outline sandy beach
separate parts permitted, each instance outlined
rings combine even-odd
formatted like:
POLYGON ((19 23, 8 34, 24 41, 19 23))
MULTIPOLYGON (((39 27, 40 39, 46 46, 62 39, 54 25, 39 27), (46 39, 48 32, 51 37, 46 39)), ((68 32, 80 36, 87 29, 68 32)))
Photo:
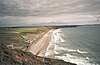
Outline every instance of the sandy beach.
POLYGON ((43 34, 43 37, 34 44, 31 45, 29 51, 30 52, 36 55, 40 56, 44 56, 46 52, 47 46, 48 48, 50 37, 51 39, 51 35, 53 31, 54 30, 52 30, 48 31, 44 36, 43 34))

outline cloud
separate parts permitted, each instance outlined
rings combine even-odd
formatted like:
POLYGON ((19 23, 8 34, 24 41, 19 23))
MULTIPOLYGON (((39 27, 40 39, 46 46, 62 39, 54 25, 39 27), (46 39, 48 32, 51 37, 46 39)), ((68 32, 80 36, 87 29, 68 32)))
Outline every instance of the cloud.
POLYGON ((100 10, 100 0, 0 0, 0 16, 8 16, 6 15, 11 16, 44 16, 48 15, 47 16, 51 15, 62 14, 71 14, 75 13, 94 14, 98 14, 100 10))
POLYGON ((94 19, 99 18, 100 18, 100 0, 0 0, 0 22, 1 26, 3 24, 17 24, 18 21, 20 25, 21 22, 21 24, 25 23, 26 24, 37 23, 37 21, 39 22, 43 22, 44 20, 44 22, 48 21, 57 20, 61 21, 59 20, 68 21, 70 19, 71 22, 73 18, 73 21, 77 19, 78 20, 79 20, 81 15, 81 20, 83 20, 83 21, 91 19, 93 15, 96 18, 94 19), (89 15, 90 17, 87 16, 89 15), (28 23, 29 22, 31 23, 28 23))

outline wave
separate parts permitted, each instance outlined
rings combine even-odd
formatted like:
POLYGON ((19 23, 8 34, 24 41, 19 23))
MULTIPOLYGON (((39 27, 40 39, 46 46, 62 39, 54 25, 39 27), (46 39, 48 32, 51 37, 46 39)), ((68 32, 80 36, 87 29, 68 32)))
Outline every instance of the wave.
POLYGON ((68 62, 75 63, 78 65, 99 65, 94 62, 93 63, 93 58, 92 60, 88 57, 83 56, 85 57, 75 56, 72 54, 69 53, 77 53, 81 54, 85 54, 89 53, 78 49, 72 49, 66 48, 66 45, 65 47, 61 46, 64 42, 65 45, 66 41, 61 37, 64 36, 62 33, 61 29, 56 29, 58 30, 54 30, 51 36, 51 39, 49 43, 50 43, 45 54, 46 57, 52 58, 61 59, 68 62))
POLYGON ((74 56, 70 54, 64 54, 66 55, 58 56, 54 56, 58 59, 61 59, 67 62, 76 63, 78 65, 100 65, 94 62, 92 61, 94 60, 89 60, 89 58, 88 57, 82 58, 84 57, 80 57, 74 56))
POLYGON ((60 54, 55 50, 57 49, 57 45, 61 43, 61 42, 65 42, 65 40, 61 38, 61 29, 58 29, 54 30, 51 36, 51 41, 48 43, 50 43, 47 49, 47 53, 46 51, 45 56, 49 56, 51 53, 52 51, 52 54, 60 54))

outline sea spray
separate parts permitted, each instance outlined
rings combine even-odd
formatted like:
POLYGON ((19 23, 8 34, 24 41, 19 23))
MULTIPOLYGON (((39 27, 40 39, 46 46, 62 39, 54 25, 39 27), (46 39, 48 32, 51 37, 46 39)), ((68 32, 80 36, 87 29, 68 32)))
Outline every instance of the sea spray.
MULTIPOLYGON (((46 57, 48 57, 52 56, 56 54, 60 54, 56 51, 57 49, 57 45, 61 44, 59 43, 66 41, 62 39, 61 36, 61 29, 57 29, 55 30, 54 30, 51 36, 51 41, 48 43, 50 43, 47 49, 47 52, 45 54, 46 57)), ((53 58, 54 58, 54 57, 53 56, 53 58)))
MULTIPOLYGON (((86 33, 84 30, 83 32, 81 28, 80 30, 81 30, 81 32, 80 34, 80 31, 78 31, 79 28, 74 28, 76 29, 72 28, 71 29, 69 28, 66 30, 65 28, 64 31, 61 29, 54 30, 52 36, 51 34, 51 39, 49 43, 50 43, 50 44, 47 49, 47 51, 45 55, 47 57, 59 59, 61 59, 68 62, 76 63, 78 65, 100 65, 96 63, 95 63, 94 59, 90 59, 92 58, 88 57, 88 55, 91 55, 89 54, 91 53, 86 50, 82 49, 83 47, 82 48, 80 47, 74 46, 74 45, 79 43, 80 42, 77 43, 77 41, 81 41, 82 40, 80 39, 84 37, 85 35, 83 37, 81 36, 81 38, 78 38, 76 37, 80 37, 77 35, 83 35, 85 32, 86 33), (75 41, 73 44, 72 41, 73 41, 75 40, 75 41), (81 33, 84 33, 83 34, 82 34, 81 33), (85 56, 86 54, 87 56, 85 56)), ((90 30, 89 28, 88 30, 90 30)))

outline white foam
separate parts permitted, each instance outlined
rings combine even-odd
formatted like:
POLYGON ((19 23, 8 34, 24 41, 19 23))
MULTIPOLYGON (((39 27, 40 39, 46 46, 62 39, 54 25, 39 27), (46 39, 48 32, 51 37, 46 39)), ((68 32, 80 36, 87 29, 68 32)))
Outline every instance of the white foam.
POLYGON ((68 49, 69 52, 77 52, 81 54, 85 53, 89 53, 88 52, 79 50, 80 49, 74 50, 76 49, 68 49))
MULTIPOLYGON (((59 50, 62 50, 70 52, 77 52, 81 54, 87 53, 89 52, 82 51, 78 49, 70 49, 61 47, 57 44, 61 44, 59 43, 64 42, 66 41, 62 39, 61 36, 61 30, 59 29, 55 30, 54 30, 52 35, 51 36, 51 41, 48 43, 50 43, 47 49, 47 53, 46 51, 45 56, 47 56, 47 57, 51 55, 52 56, 54 54, 59 54, 59 50), (51 48, 54 47, 53 49, 51 48)), ((97 65, 99 64, 91 63, 89 62, 90 58, 88 57, 79 57, 68 54, 65 54, 61 56, 55 56, 55 58, 64 60, 65 61, 75 63, 78 65, 97 65)))
POLYGON ((55 54, 60 54, 56 51, 54 51, 55 54))
POLYGON ((51 53, 51 49, 52 49, 52 51, 56 54, 60 54, 56 51, 57 47, 56 49, 58 43, 59 44, 61 42, 62 42, 66 41, 62 39, 61 36, 61 29, 56 29, 58 30, 54 30, 51 36, 51 41, 48 43, 50 43, 47 49, 47 53, 46 51, 45 56, 49 56, 47 55, 51 53), (54 49, 53 49, 50 47, 54 46, 54 49))
POLYGON ((84 57, 86 58, 81 57, 73 56, 69 54, 64 54, 66 55, 59 56, 55 56, 55 58, 60 59, 61 59, 67 62, 76 63, 78 65, 98 65, 100 64, 96 64, 95 62, 90 63, 89 58, 90 57, 84 57))
POLYGON ((65 40, 60 37, 61 42, 65 42, 65 40))
POLYGON ((65 61, 66 60, 67 62, 71 62, 70 61, 67 57, 63 56, 55 56, 55 58, 64 60, 65 61))
POLYGON ((56 54, 60 54, 55 50, 57 49, 57 45, 55 44, 54 49, 54 53, 56 54))
POLYGON ((89 52, 81 51, 79 49, 75 50, 79 53, 87 53, 89 52))
POLYGON ((72 49, 68 49, 69 52, 76 52, 76 50, 72 49))
POLYGON ((47 52, 46 50, 45 57, 49 57, 47 56, 55 54, 52 50, 48 50, 47 52))
POLYGON ((59 45, 55 45, 55 50, 59 51, 60 50, 64 51, 68 51, 68 49, 60 46, 59 45))
POLYGON ((86 60, 89 60, 89 57, 86 57, 86 60))

